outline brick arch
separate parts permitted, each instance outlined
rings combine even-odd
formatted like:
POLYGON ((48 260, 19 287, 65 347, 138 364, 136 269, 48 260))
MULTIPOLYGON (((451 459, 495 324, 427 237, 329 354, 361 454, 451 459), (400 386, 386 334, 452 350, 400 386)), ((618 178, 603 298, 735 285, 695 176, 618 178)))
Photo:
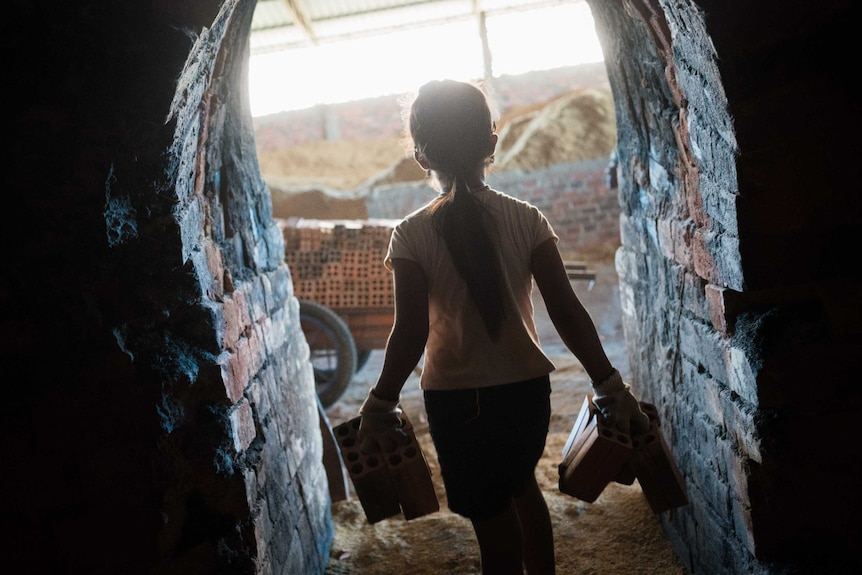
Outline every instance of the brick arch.
MULTIPOLYGON (((302 364, 295 305, 247 139, 251 123, 239 91, 252 2, 108 2, 89 0, 55 10, 19 2, 6 10, 8 52, 19 66, 9 69, 6 190, 0 228, 5 248, 0 293, 5 398, 2 422, 4 509, 4 566, 16 572, 322 572, 330 536, 326 502, 312 386, 302 364), (41 53, 21 51, 39 37, 41 53)), ((706 2, 593 1, 620 121, 622 244, 618 258, 634 384, 658 406, 690 489, 691 506, 660 517, 680 556, 692 573, 844 572, 858 566, 859 442, 859 271, 843 250, 858 246, 861 197, 853 183, 860 109, 848 79, 857 65, 841 42, 854 37, 860 10, 847 0, 829 0, 799 8, 774 0, 739 7, 706 2)))
MULTIPOLYGON (((846 467, 844 448, 825 446, 808 394, 826 360, 826 381, 842 381, 858 369, 858 362, 846 354, 857 345, 839 317, 850 310, 842 291, 859 289, 859 274, 840 264, 837 248, 855 234, 847 213, 827 215, 824 205, 839 205, 858 216, 861 202, 829 170, 817 141, 848 161, 859 145, 839 129, 832 130, 825 94, 847 105, 850 92, 840 88, 837 38, 848 32, 844 2, 832 3, 805 25, 803 15, 770 2, 750 14, 749 26, 762 32, 744 37, 731 31, 741 14, 717 11, 702 3, 669 4, 650 0, 632 0, 616 3, 590 1, 604 47, 618 120, 622 247, 617 253, 627 344, 636 387, 663 411, 663 419, 689 487, 690 505, 660 517, 675 548, 692 573, 729 573, 811 572, 855 563, 858 529, 851 510, 799 504, 815 494, 858 480, 858 471, 846 467)), ((841 383, 816 387, 828 397, 842 397, 841 383)), ((848 494, 851 508, 858 508, 859 496, 848 494)), ((850 114, 858 120, 858 105, 850 114)))
POLYGON ((15 532, 5 567, 14 572, 74 573, 322 573, 332 536, 316 399, 310 367, 300 360, 306 352, 280 233, 271 216, 271 203, 257 167, 243 77, 253 2, 130 2, 119 5, 94 1, 40 13, 18 5, 7 16, 19 25, 7 38, 21 46, 40 36, 49 49, 37 62, 26 62, 16 80, 16 116, 8 131, 19 144, 9 158, 17 167, 8 184, 18 191, 3 213, 3 238, 20 246, 7 261, 11 273, 0 280, 0 299, 10 312, 3 321, 4 333, 26 335, 3 351, 4 364, 20 376, 22 391, 3 423, 4 460, 20 473, 3 473, 3 485, 17 500, 4 511, 3 525, 15 532))

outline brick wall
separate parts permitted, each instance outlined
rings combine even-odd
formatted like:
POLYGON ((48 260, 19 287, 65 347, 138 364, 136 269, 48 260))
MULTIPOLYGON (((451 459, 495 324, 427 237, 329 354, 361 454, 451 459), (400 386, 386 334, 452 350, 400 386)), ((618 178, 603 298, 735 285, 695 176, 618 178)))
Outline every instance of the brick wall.
POLYGON ((561 251, 578 253, 601 252, 616 248, 619 244, 620 232, 619 222, 620 208, 616 190, 609 189, 606 179, 608 159, 603 158, 584 162, 557 165, 528 173, 512 172, 491 176, 490 183, 501 190, 535 205, 546 215, 560 238, 559 245, 561 251))
POLYGON ((9 130, 18 144, 9 159, 19 168, 10 177, 14 190, 4 208, 3 245, 12 245, 0 282, 2 365, 14 376, 2 418, 0 487, 6 493, 2 568, 5 573, 323 574, 333 536, 314 382, 278 227, 272 221, 270 196, 258 172, 242 96, 244 60, 254 2, 124 3, 121 10, 105 10, 103 4, 84 0, 60 12, 43 11, 36 26, 29 10, 9 13, 9 41, 23 46, 42 24, 63 40, 63 49, 41 62, 58 73, 46 75, 27 65, 18 79, 22 94, 43 94, 23 103, 9 130), (128 89, 116 90, 117 78, 126 78, 128 89))
MULTIPOLYGON (((527 173, 516 171, 489 175, 488 182, 492 187, 535 205, 546 215, 560 238, 559 246, 561 251, 573 257, 583 257, 597 253, 607 253, 619 246, 620 236, 619 214, 620 208, 616 190, 609 189, 606 180, 607 159, 596 159, 591 161, 557 165, 527 173)), ((378 218, 399 218, 419 208, 433 198, 436 192, 424 182, 377 187, 371 189, 365 199, 369 217, 378 218)))
POLYGON ((661 514, 660 519, 687 572, 705 575, 847 573, 859 571, 859 468, 860 443, 830 439, 858 435, 858 389, 859 369, 859 322, 852 329, 841 318, 860 317, 859 299, 841 295, 859 291, 859 268, 842 259, 838 247, 859 239, 860 196, 837 165, 852 165, 858 155, 858 135, 844 127, 859 120, 858 106, 844 106, 855 96, 832 83, 855 63, 831 45, 854 27, 844 2, 829 2, 813 11, 789 8, 779 1, 760 2, 757 9, 704 13, 695 6, 650 0, 615 3, 589 0, 604 46, 616 106, 621 200, 621 248, 617 253, 624 325, 635 389, 659 407, 663 428, 687 482, 690 505, 661 514), (742 17, 762 34, 732 33, 742 17), (841 121, 834 122, 835 109, 846 110, 841 121), (794 70, 787 74, 763 73, 778 69, 794 70), (799 26, 813 16, 817 26, 799 26), (800 64, 801 45, 809 65, 800 64), (856 233, 847 226, 852 217, 857 223, 856 233), (827 423, 821 406, 830 406, 827 423))

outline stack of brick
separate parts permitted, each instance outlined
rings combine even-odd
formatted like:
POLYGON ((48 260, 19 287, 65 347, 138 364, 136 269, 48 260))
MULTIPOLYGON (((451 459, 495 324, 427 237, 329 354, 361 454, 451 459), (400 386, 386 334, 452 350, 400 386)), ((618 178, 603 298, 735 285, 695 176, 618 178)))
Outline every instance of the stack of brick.
POLYGON ((685 481, 661 432, 658 411, 654 405, 640 401, 640 406, 651 422, 649 431, 633 438, 627 434, 605 424, 590 396, 587 396, 563 450, 563 460, 559 467, 559 488, 562 492, 588 502, 594 502, 609 483, 613 481, 631 486, 637 478, 654 514, 689 504, 685 481))
POLYGON ((353 220, 319 220, 299 218, 279 219, 285 243, 285 260, 291 270, 296 297, 314 301, 333 309, 346 308, 392 308, 394 304, 394 289, 391 274, 383 264, 392 231, 399 220, 381 219, 353 220))
POLYGON ((361 448, 357 435, 362 418, 356 417, 333 428, 333 435, 337 442, 351 480, 369 523, 374 523, 401 513, 407 521, 438 511, 439 505, 429 466, 415 435, 415 430, 406 413, 402 412, 403 431, 410 441, 404 445, 399 445, 390 451, 365 452, 361 448))

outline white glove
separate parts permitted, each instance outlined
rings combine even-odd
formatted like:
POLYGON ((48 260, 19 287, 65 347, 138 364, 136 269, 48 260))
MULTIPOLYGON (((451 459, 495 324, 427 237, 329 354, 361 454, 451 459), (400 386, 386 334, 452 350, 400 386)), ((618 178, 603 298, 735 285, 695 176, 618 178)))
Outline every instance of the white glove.
POLYGON ((388 453, 394 451, 397 445, 405 445, 411 441, 402 428, 403 423, 400 417, 402 410, 398 404, 398 400, 386 400, 375 395, 372 387, 359 410, 361 419, 357 437, 362 452, 369 453, 382 451, 388 453))
POLYGON ((592 386, 595 393, 593 401, 600 411, 605 424, 615 428, 623 433, 638 436, 649 431, 650 425, 649 418, 642 410, 638 401, 631 392, 628 384, 624 383, 618 370, 614 369, 610 375, 598 383, 593 382, 592 386))

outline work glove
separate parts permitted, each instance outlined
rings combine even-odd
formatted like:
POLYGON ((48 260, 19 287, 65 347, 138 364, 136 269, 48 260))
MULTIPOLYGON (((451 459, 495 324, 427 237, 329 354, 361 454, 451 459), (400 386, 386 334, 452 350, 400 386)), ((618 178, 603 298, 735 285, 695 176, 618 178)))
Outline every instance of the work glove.
POLYGON ((648 416, 643 412, 638 401, 631 392, 629 384, 624 383, 618 370, 614 369, 610 375, 600 382, 592 382, 594 393, 593 402, 599 410, 605 424, 631 436, 641 435, 649 431, 650 425, 648 416))
POLYGON ((372 453, 382 451, 386 453, 393 452, 398 445, 405 445, 411 441, 403 429, 403 423, 400 416, 402 412, 397 400, 382 399, 375 395, 372 387, 359 410, 361 418, 357 438, 360 444, 360 450, 365 453, 372 453))

